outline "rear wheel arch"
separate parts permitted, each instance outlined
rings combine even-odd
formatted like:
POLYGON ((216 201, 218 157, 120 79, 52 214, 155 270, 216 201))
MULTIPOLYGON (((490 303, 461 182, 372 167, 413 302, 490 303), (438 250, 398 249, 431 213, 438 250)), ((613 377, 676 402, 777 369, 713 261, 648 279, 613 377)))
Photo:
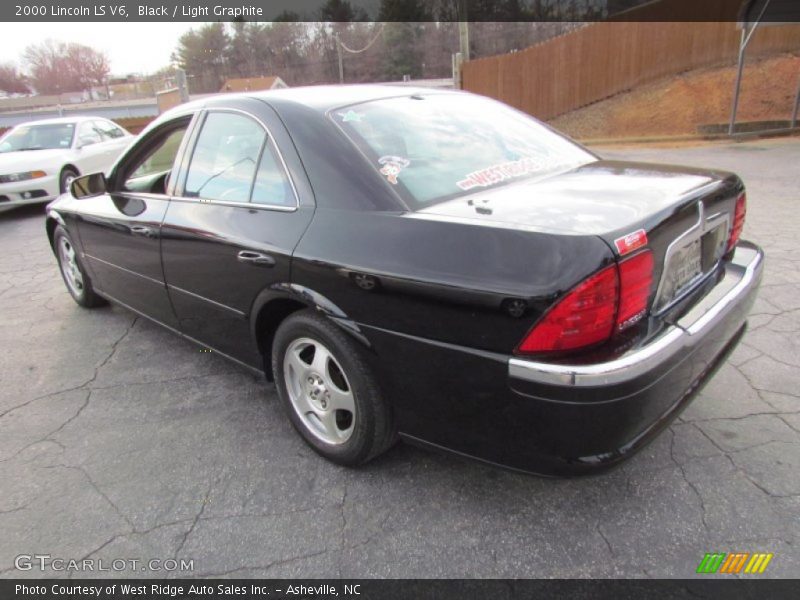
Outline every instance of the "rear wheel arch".
POLYGON ((275 333, 282 322, 292 314, 300 310, 307 309, 309 305, 288 296, 278 296, 266 300, 257 308, 251 325, 258 349, 263 358, 264 370, 267 380, 272 382, 271 358, 272 344, 275 333))
POLYGON ((273 380, 271 364, 272 343, 278 327, 291 315, 301 310, 312 308, 323 314, 366 347, 371 346, 355 323, 347 317, 345 313, 322 295, 301 286, 286 284, 281 290, 267 289, 256 298, 251 313, 251 331, 257 345, 258 351, 262 355, 265 375, 269 381, 273 380))

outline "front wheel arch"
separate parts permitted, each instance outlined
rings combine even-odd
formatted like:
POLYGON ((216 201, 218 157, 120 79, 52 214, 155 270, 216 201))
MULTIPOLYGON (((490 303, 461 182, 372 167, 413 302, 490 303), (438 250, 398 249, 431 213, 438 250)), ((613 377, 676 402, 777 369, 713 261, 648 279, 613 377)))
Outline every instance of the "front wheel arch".
POLYGON ((93 286, 91 278, 82 262, 79 252, 76 248, 71 236, 65 227, 58 225, 53 230, 53 245, 57 263, 68 292, 79 306, 90 309, 98 307, 107 303, 105 299, 97 294, 93 286), (68 257, 64 257, 66 252, 70 253, 68 257))
POLYGON ((54 236, 55 230, 59 223, 54 217, 48 216, 46 219, 46 231, 49 241, 51 249, 55 255, 55 249, 54 236))
POLYGON ((69 170, 75 174, 77 178, 81 176, 81 171, 73 164, 69 163, 64 165, 63 165, 59 172, 59 192, 61 192, 61 182, 65 171, 69 170))

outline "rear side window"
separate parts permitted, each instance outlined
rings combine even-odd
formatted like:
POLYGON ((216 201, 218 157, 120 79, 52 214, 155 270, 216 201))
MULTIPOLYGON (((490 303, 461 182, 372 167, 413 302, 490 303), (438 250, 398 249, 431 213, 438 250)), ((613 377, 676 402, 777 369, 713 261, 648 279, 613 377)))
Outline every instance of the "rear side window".
POLYGON ((93 122, 96 129, 107 139, 117 139, 125 136, 125 132, 119 127, 108 121, 98 120, 93 122))
POLYGON ((293 190, 274 146, 270 141, 263 149, 252 193, 251 201, 257 204, 288 207, 295 207, 296 202, 293 190))
POLYGON ((95 127, 94 122, 85 122, 80 125, 78 133, 79 138, 78 139, 80 146, 89 146, 103 141, 101 134, 95 127))
POLYGON ((248 202, 266 135, 264 129, 254 120, 241 114, 221 112, 212 112, 207 116, 198 137, 188 170, 184 196, 220 201, 237 202, 248 202))

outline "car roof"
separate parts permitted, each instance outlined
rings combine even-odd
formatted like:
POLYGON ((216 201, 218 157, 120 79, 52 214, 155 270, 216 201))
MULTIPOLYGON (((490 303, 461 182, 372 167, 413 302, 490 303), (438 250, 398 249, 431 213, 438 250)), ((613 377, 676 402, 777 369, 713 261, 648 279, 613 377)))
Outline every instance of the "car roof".
POLYGON ((208 97, 176 107, 176 111, 181 110, 193 110, 204 106, 209 102, 215 102, 226 99, 253 98, 270 103, 287 103, 301 105, 325 113, 332 109, 353 104, 387 98, 420 95, 455 93, 463 93, 457 90, 399 85, 360 84, 350 85, 328 85, 306 86, 263 91, 221 94, 208 97))
POLYGON ((270 105, 279 112, 285 107, 292 105, 309 109, 323 116, 330 110, 354 104, 382 99, 418 95, 469 94, 460 90, 401 85, 381 84, 349 84, 347 85, 325 85, 305 86, 264 91, 253 91, 237 93, 225 93, 213 94, 185 103, 180 104, 162 113, 140 132, 140 137, 159 127, 164 123, 173 119, 184 117, 203 109, 212 107, 223 108, 229 103, 235 104, 237 100, 248 99, 260 100, 270 105))
POLYGON ((387 98, 448 93, 456 93, 452 90, 446 90, 411 86, 389 85, 365 84, 361 85, 330 85, 287 88, 255 93, 250 96, 268 101, 273 100, 280 100, 297 103, 324 112, 343 106, 387 98))

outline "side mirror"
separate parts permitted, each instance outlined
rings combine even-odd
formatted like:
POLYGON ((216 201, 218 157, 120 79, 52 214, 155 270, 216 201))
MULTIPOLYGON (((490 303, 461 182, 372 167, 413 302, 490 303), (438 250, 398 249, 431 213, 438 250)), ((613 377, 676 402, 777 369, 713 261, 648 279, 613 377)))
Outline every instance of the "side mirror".
POLYGON ((75 178, 70 185, 71 194, 77 199, 89 198, 98 196, 106 193, 106 180, 103 173, 95 173, 75 178))

